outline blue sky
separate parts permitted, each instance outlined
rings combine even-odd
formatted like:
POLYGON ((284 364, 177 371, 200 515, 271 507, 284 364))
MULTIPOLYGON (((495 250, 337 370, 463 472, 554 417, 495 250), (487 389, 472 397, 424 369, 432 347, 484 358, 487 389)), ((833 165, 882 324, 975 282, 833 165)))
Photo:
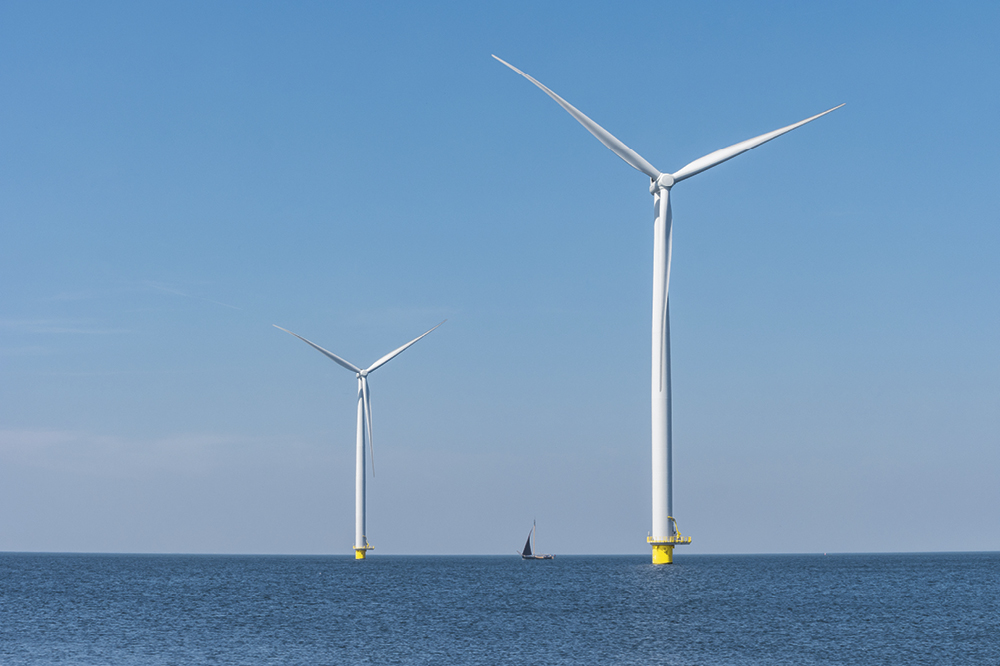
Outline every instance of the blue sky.
POLYGON ((544 82, 663 170, 845 102, 846 108, 675 187, 671 320, 675 401, 675 514, 695 553, 1000 549, 1000 347, 998 93, 1000 9, 993 3, 660 3, 521 3, 517 4, 4 3, 0 14, 0 550, 159 552, 349 553, 353 535, 354 377, 270 324, 281 324, 363 366, 446 318, 448 323, 372 376, 377 475, 369 484, 369 538, 379 553, 508 553, 538 518, 541 549, 559 553, 645 553, 649 521, 649 350, 652 206, 645 177, 618 160, 537 89, 489 57, 493 52, 544 82))

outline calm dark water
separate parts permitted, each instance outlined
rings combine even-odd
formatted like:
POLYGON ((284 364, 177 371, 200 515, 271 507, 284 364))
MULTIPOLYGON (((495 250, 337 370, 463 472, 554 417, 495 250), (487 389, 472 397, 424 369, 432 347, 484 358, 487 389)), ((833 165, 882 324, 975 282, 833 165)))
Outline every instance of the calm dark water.
POLYGON ((345 557, 8 554, 0 554, 0 664, 524 664, 1000 664, 1000 553, 800 556, 680 556, 673 566, 652 567, 646 557, 559 557, 549 562, 525 562, 515 557, 378 557, 359 563, 345 557))

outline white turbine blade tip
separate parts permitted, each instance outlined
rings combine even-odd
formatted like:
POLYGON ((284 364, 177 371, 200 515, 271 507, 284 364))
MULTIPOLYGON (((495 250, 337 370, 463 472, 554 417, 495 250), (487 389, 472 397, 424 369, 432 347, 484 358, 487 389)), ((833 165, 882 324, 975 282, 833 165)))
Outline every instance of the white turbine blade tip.
POLYGON ((838 109, 846 104, 842 104, 793 124, 778 129, 713 152, 689 163, 672 175, 675 183, 709 169, 747 151, 755 148, 776 138, 838 109))
POLYGON ((442 325, 448 320, 446 319, 421 335, 386 355, 379 359, 368 368, 366 372, 371 372, 380 367, 401 353, 424 337, 425 337, 442 325))
POLYGON ((832 112, 846 105, 846 102, 838 105, 820 113, 785 128, 781 128, 784 130, 791 130, 808 123, 832 112))
POLYGON ((297 334, 289 330, 273 324, 273 326, 301 340, 323 354, 343 367, 356 373, 360 373, 361 369, 342 358, 320 346, 297 334))
POLYGON ((493 54, 494 58, 533 83, 561 106, 603 144, 628 164, 634 168, 654 179, 661 175, 660 171, 605 129, 537 80, 493 54))

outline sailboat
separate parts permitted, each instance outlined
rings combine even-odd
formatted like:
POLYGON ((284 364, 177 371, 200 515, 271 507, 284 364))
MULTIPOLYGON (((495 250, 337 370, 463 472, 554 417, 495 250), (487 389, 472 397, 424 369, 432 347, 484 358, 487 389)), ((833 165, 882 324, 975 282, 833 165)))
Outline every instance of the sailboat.
POLYGON ((532 541, 536 530, 534 520, 533 522, 533 526, 531 531, 530 531, 523 550, 521 554, 522 559, 533 560, 545 560, 554 559, 555 556, 551 554, 533 554, 532 547, 532 541))

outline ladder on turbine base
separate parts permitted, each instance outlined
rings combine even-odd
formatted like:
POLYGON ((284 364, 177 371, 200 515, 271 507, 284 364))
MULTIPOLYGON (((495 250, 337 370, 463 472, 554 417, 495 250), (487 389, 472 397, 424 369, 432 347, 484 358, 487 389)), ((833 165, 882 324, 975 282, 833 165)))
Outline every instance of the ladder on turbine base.
POLYGON ((671 515, 667 518, 673 523, 674 531, 674 535, 669 537, 659 537, 647 536, 647 542, 653 547, 652 560, 653 564, 671 564, 673 561, 673 548, 678 545, 687 545, 692 543, 692 537, 683 537, 680 532, 679 528, 676 521, 671 515))

